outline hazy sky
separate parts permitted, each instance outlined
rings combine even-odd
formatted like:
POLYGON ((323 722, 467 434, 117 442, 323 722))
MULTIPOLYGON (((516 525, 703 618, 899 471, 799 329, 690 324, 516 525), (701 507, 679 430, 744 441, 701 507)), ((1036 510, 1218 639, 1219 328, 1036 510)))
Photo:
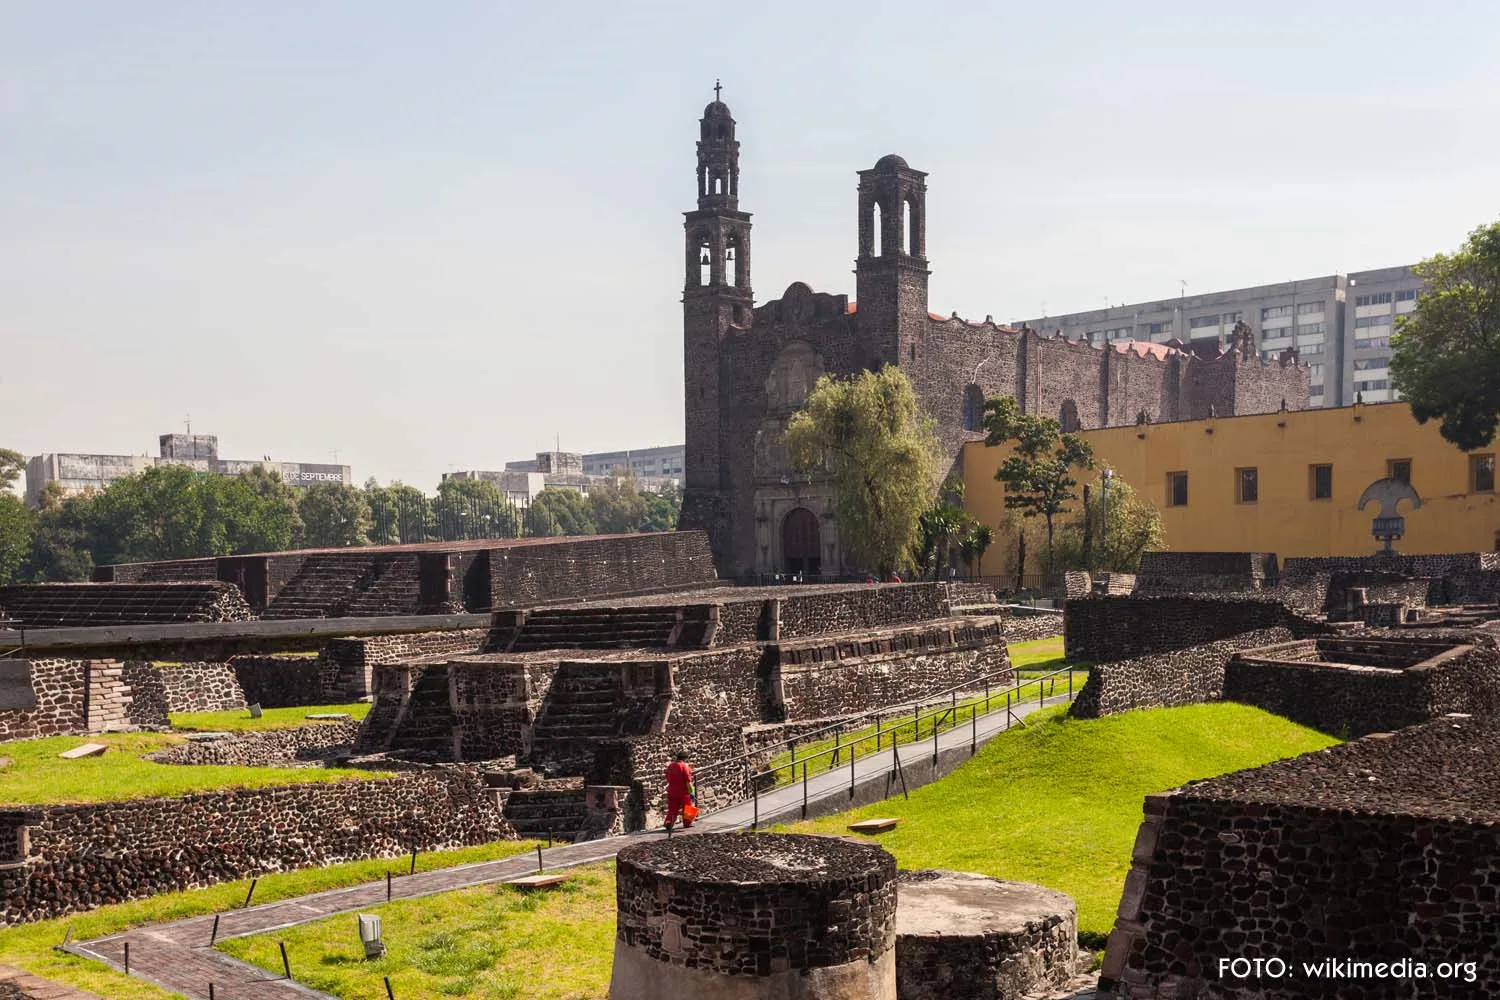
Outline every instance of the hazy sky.
POLYGON ((219 435, 221 456, 352 464, 356 478, 404 479, 429 491, 450 468, 491 468, 553 445, 585 452, 682 441, 681 212, 694 208, 696 123, 720 76, 742 140, 741 208, 754 213, 756 300, 774 299, 794 280, 853 296, 856 172, 893 150, 928 173, 932 310, 1005 321, 1176 294, 1185 278, 1189 293, 1407 263, 1458 245, 1469 230, 1500 215, 1500 3, 1470 2, 1048 3, 743 3, 211 2, 0 0, 0 445, 37 452, 156 453, 156 435, 184 428, 219 435))

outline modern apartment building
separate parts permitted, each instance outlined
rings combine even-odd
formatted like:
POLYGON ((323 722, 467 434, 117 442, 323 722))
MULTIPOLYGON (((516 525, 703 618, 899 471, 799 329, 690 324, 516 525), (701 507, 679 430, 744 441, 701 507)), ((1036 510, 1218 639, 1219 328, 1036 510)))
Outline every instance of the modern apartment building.
POLYGON ((1212 340, 1224 347, 1235 324, 1243 320, 1255 331, 1258 348, 1267 359, 1294 345, 1311 369, 1311 407, 1350 405, 1357 397, 1371 403, 1400 398, 1390 387, 1388 363, 1395 318, 1412 310, 1423 284, 1408 265, 1195 295, 1182 293, 1178 297, 1024 321, 1024 325, 1043 332, 1059 330, 1070 339, 1085 339, 1095 344, 1130 340, 1160 342, 1176 339, 1189 343, 1212 340))
MULTIPOLYGON (((608 476, 618 468, 626 469, 638 477, 670 479, 681 481, 686 445, 674 445, 641 449, 577 455, 581 462, 581 473, 590 476, 608 476)), ((540 453, 537 459, 507 462, 504 469, 511 472, 539 472, 542 455, 569 454, 571 453, 540 453)))
POLYGON ((53 453, 30 457, 26 469, 26 502, 34 507, 39 503, 42 491, 50 482, 57 482, 68 495, 91 489, 103 489, 113 482, 158 466, 179 465, 188 466, 205 475, 233 476, 257 467, 279 474, 286 484, 303 488, 322 482, 353 484, 350 466, 274 461, 268 455, 261 460, 227 460, 218 458, 217 437, 213 435, 168 434, 159 436, 159 456, 139 456, 69 453, 53 453))

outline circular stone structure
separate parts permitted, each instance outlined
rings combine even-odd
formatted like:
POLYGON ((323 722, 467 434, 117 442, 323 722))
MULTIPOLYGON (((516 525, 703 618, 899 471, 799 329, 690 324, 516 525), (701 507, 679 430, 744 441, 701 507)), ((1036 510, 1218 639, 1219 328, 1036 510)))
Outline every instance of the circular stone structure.
POLYGON ((928 870, 901 873, 898 882, 899 904, 896 949, 899 1000, 1013 1000, 1050 987, 1063 986, 1078 970, 1077 909, 1074 900, 1062 893, 1032 884, 1004 881, 975 874, 928 870))
POLYGON ((610 1000, 896 1000, 896 860, 876 845, 815 836, 761 834, 705 834, 672 838, 625 848, 617 856, 617 931, 610 1000))

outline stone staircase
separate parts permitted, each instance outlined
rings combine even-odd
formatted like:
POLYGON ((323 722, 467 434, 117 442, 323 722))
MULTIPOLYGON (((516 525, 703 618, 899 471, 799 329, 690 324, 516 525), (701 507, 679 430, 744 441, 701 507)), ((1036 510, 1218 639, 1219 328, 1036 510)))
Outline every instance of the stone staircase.
POLYGON ((379 558, 375 559, 373 580, 349 603, 346 614, 352 617, 369 617, 417 614, 420 601, 420 580, 418 559, 413 555, 379 558))
MULTIPOLYGON (((665 648, 678 644, 684 617, 681 608, 644 606, 640 607, 560 609, 539 610, 528 613, 522 625, 510 642, 507 651, 516 652, 556 649, 604 649, 665 648)), ((701 635, 704 630, 702 623, 694 622, 695 630, 701 635)))
POLYGON ((307 556, 298 572, 272 599, 262 614, 263 619, 283 619, 328 618, 345 616, 357 595, 369 585, 375 574, 374 560, 367 554, 324 553, 307 556))
POLYGON ((521 838, 574 840, 587 823, 586 796, 582 781, 577 780, 558 787, 562 783, 548 782, 554 787, 526 788, 510 791, 503 808, 503 816, 521 838))
POLYGON ((425 669, 413 688, 404 711, 396 724, 388 748, 393 751, 422 751, 435 754, 441 759, 451 759, 458 721, 451 707, 448 666, 436 665, 425 669))
POLYGON ((593 744, 599 740, 619 736, 627 714, 619 667, 607 664, 562 663, 559 668, 534 729, 531 760, 544 765, 549 773, 585 774, 593 760, 593 744))

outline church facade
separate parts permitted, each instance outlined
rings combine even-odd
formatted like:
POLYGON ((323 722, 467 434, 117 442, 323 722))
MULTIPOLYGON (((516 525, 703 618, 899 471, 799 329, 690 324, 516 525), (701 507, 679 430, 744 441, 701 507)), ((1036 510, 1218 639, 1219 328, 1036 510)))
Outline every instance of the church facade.
POLYGON ((926 213, 927 175, 892 153, 858 174, 855 300, 793 283, 778 299, 756 306, 751 285, 751 216, 739 208, 739 147, 729 107, 717 99, 704 109, 697 148, 698 208, 685 214, 684 332, 686 441, 682 527, 707 530, 720 574, 730 578, 797 573, 817 577, 865 571, 844 559, 830 484, 794 473, 783 442, 786 426, 822 374, 845 376, 896 364, 912 382, 953 464, 960 461, 964 442, 980 439, 984 400, 1012 395, 1025 412, 1053 417, 1070 430, 1306 408, 1310 370, 1290 351, 1271 361, 1261 361, 1248 326, 1237 328, 1231 347, 1125 342, 1096 347, 984 320, 976 322, 929 312, 926 213))

